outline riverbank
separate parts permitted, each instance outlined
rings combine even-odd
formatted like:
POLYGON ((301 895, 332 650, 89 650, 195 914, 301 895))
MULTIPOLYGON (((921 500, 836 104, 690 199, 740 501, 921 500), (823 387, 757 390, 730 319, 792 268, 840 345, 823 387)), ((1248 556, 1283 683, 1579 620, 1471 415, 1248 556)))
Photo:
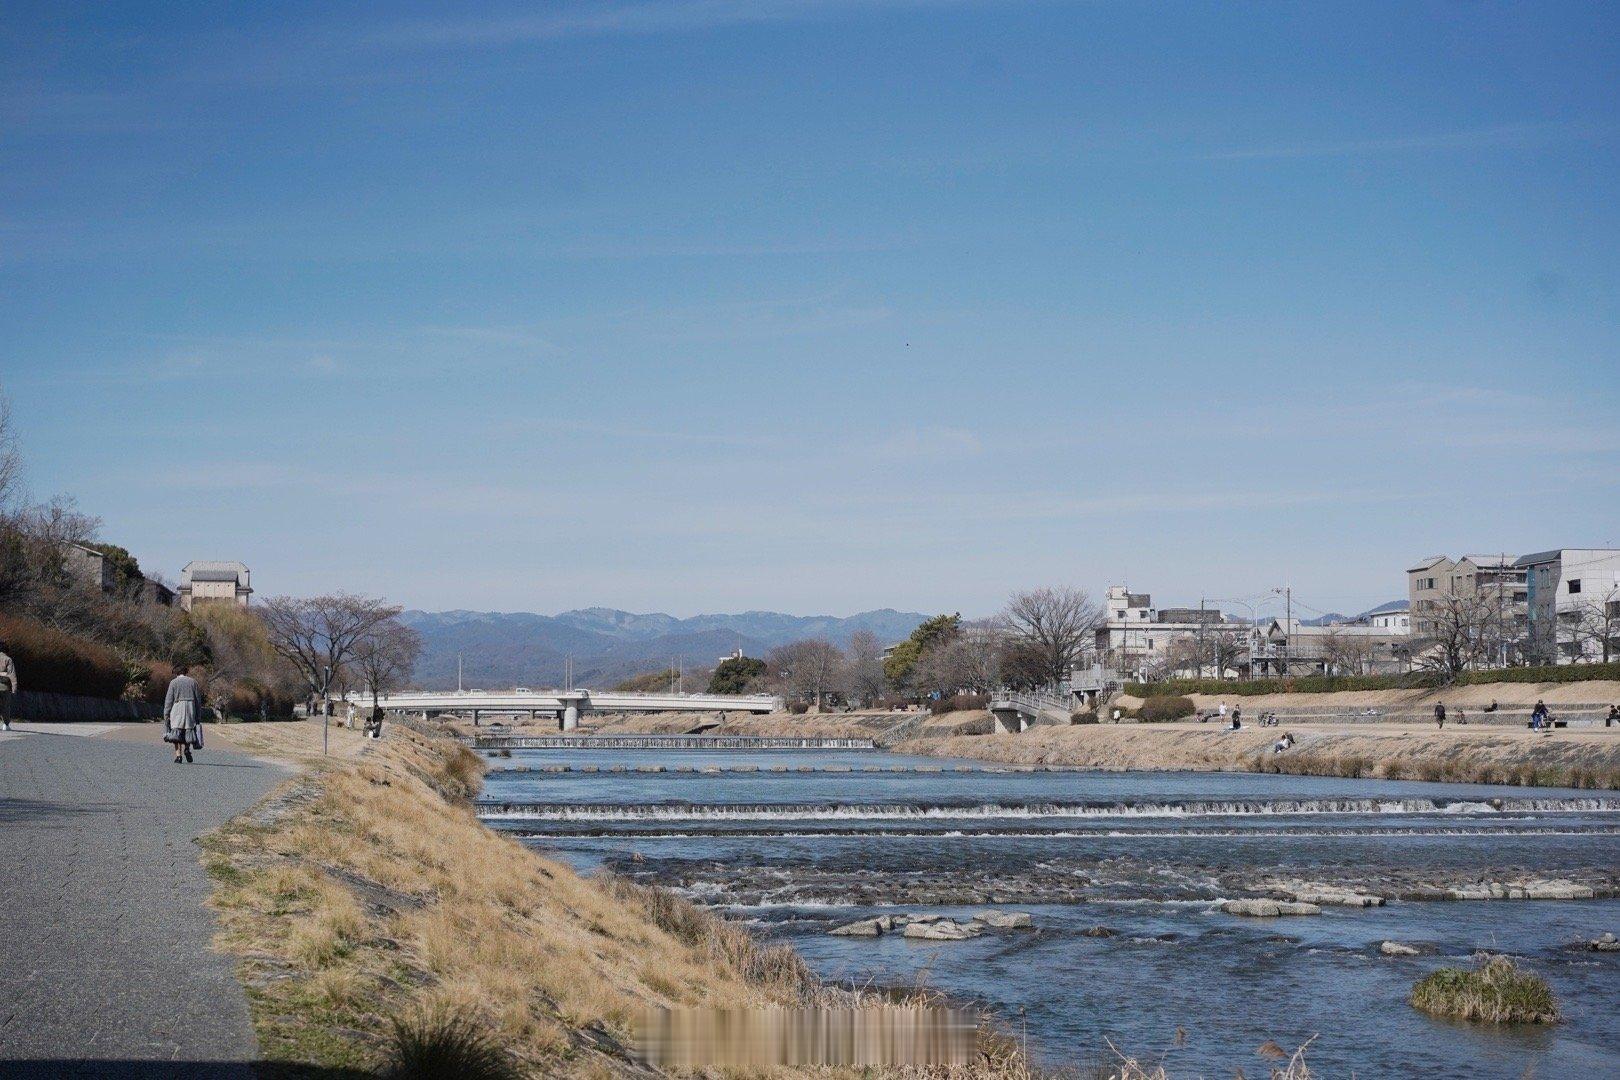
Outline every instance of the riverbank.
MULTIPOLYGON (((304 771, 203 843, 220 931, 215 945, 235 957, 269 1076, 307 1076, 310 1069, 336 1070, 335 1075, 374 1076, 388 1066, 395 1021, 469 1020, 527 1076, 645 1076, 653 1074, 629 1050, 634 1019, 646 1008, 701 1006, 728 1008, 869 1004, 868 998, 821 985, 791 948, 761 946, 743 929, 660 890, 609 876, 586 878, 479 823, 470 801, 481 785, 483 764, 460 744, 417 725, 393 724, 383 743, 343 744, 343 756, 319 759, 318 724, 253 725, 234 737, 304 766, 304 771)), ((954 1076, 1028 1077, 1020 1052, 1011 1041, 986 1035, 977 1062, 954 1076)))
MULTIPOLYGON (((589 880, 481 826, 470 807, 483 769, 478 759, 455 742, 392 724, 388 740, 355 759, 305 771, 203 843, 221 929, 217 944, 236 958, 265 1059, 284 1076, 311 1067, 375 1072, 385 1067, 395 1018, 469 1016, 522 1067, 547 1074, 622 1073, 636 1068, 626 1047, 632 1018, 642 1006, 786 1004, 798 1000, 812 980, 791 950, 759 948, 738 929, 651 892, 589 880)), ((300 724, 301 732, 256 732, 257 737, 290 740, 305 761, 319 729, 300 724)))
POLYGON ((1011 764, 1051 764, 1105 769, 1282 772, 1295 774, 1620 790, 1620 729, 1560 730, 1548 735, 1509 727, 1464 727, 1441 730, 1415 724, 1290 722, 1279 728, 1246 727, 1234 732, 1213 723, 1180 722, 1163 724, 1098 724, 1035 728, 1016 735, 925 737, 903 741, 894 748, 900 752, 932 756, 974 758, 1011 764), (1280 754, 1272 748, 1284 730, 1293 734, 1297 744, 1280 754))

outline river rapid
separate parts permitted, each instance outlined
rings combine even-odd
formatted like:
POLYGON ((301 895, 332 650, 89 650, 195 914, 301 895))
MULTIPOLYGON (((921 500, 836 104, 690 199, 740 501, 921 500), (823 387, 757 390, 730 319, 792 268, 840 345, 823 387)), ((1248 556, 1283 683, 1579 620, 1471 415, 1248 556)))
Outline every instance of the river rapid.
POLYGON ((1174 1076, 1266 1075, 1257 1047, 1270 1040, 1290 1050, 1314 1037, 1307 1056, 1318 1076, 1492 1077, 1620 1075, 1620 953, 1591 951, 1584 943, 1620 925, 1620 797, 1578 791, 1228 773, 1012 772, 964 762, 867 752, 623 752, 548 749, 492 760, 480 812, 488 823, 586 871, 605 866, 632 879, 664 885, 749 924, 763 937, 791 942, 824 978, 875 986, 924 985, 988 1005, 1048 1063, 1085 1065, 1109 1059, 1109 1045, 1165 1063, 1174 1076), (1432 1020, 1405 1004, 1413 981, 1439 965, 1469 965, 1475 951, 1507 952, 1550 980, 1567 1020, 1554 1028, 1489 1027, 1432 1020), (951 942, 829 936, 830 929, 877 914, 939 914, 964 918, 988 909, 1031 913, 1034 925, 951 942), (1222 913, 1216 902, 1238 897, 1296 897, 1326 890, 1382 897, 1382 907, 1324 906, 1318 915, 1258 919, 1222 913), (1539 892, 1592 899, 1451 899, 1539 892), (1382 956, 1384 940, 1415 946, 1419 956, 1382 956))

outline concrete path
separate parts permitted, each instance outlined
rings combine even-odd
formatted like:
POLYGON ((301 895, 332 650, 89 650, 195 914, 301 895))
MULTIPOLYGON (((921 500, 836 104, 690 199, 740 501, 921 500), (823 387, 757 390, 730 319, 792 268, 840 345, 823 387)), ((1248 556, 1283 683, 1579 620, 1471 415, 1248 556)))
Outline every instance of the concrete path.
POLYGON ((275 766, 223 750, 206 748, 192 765, 175 765, 154 724, 128 738, 73 737, 65 724, 61 734, 28 731, 0 743, 0 1077, 250 1077, 257 1050, 245 999, 230 960, 209 950, 215 924, 203 903, 210 887, 194 839, 248 808, 288 774, 275 766))

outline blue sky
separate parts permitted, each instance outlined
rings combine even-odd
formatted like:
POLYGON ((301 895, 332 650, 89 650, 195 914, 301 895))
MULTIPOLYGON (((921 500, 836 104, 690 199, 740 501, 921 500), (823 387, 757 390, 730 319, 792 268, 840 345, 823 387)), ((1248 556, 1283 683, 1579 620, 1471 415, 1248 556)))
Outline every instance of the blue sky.
POLYGON ((1605 4, 673 0, 492 6, 10 3, 0 24, 0 385, 15 404, 35 494, 71 493, 148 566, 172 575, 190 558, 243 558, 265 594, 351 588, 430 608, 851 611, 879 606, 986 613, 1023 585, 1127 583, 1166 602, 1254 594, 1288 583, 1314 609, 1355 610, 1403 594, 1405 566, 1424 554, 1620 544, 1620 14, 1605 4))

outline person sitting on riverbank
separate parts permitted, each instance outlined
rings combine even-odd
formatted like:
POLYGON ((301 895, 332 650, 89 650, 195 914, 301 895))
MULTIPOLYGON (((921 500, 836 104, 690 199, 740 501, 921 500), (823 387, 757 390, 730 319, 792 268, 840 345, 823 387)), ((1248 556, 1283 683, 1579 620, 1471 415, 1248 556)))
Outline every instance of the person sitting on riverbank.
POLYGON ((1620 705, 1611 705, 1605 720, 1605 727, 1611 727, 1620 722, 1620 705))
POLYGON ((1241 729, 1241 707, 1235 707, 1232 712, 1229 730, 1236 731, 1241 729))
POLYGON ((1533 730, 1542 731, 1550 726, 1550 714, 1543 700, 1538 700, 1532 711, 1530 725, 1533 730))
POLYGON ((1281 753, 1289 749, 1295 744, 1295 740, 1291 733, 1284 733, 1273 745, 1273 750, 1274 754, 1281 753))

